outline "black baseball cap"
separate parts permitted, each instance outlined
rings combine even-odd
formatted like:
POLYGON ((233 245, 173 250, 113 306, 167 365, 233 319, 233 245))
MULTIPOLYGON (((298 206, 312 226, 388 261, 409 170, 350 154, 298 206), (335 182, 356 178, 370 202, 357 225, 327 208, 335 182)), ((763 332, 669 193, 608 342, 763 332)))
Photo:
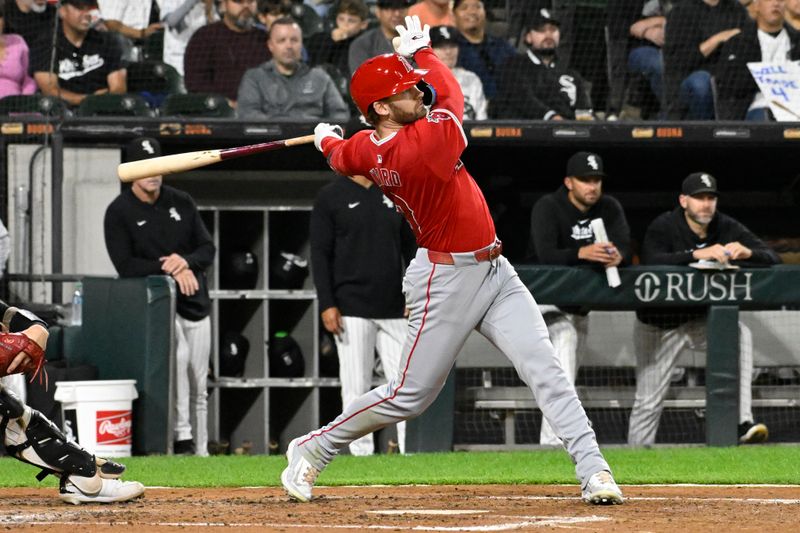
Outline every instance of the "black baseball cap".
POLYGON ((710 174, 703 172, 696 172, 689 175, 684 179, 681 192, 685 195, 691 196, 703 193, 709 193, 718 196, 717 183, 715 178, 710 174))
POLYGON ((78 8, 97 8, 98 6, 97 0, 61 0, 61 5, 68 5, 66 4, 72 5, 78 8))
POLYGON ((447 44, 458 45, 457 37, 460 33, 454 26, 441 25, 439 26, 434 26, 430 31, 431 47, 435 47, 447 44))
POLYGON ((160 144, 156 139, 148 137, 140 137, 130 142, 126 148, 126 161, 136 161, 158 157, 162 155, 160 144))
POLYGON ((552 24, 560 28, 560 23, 552 14, 550 10, 546 8, 542 8, 535 13, 533 18, 528 25, 528 31, 532 30, 539 31, 546 24, 552 24))
POLYGON ((376 5, 380 8, 407 8, 414 4, 414 0, 377 0, 376 5))
POLYGON ((567 163, 566 174, 567 177, 585 178, 586 177, 596 177, 605 178, 605 176, 602 158, 598 155, 590 152, 582 151, 574 154, 570 157, 567 163))

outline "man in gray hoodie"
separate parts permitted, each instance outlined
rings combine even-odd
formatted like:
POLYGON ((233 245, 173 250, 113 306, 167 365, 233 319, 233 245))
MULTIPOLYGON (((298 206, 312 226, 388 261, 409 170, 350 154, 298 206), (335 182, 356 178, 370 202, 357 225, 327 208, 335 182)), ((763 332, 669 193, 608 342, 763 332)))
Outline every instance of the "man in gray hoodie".
POLYGON ((302 41, 302 30, 293 19, 287 17, 276 20, 270 29, 267 45, 273 59, 246 71, 240 83, 237 96, 239 117, 246 120, 258 119, 280 121, 347 121, 350 116, 348 107, 329 75, 321 68, 309 66, 301 61, 302 41))

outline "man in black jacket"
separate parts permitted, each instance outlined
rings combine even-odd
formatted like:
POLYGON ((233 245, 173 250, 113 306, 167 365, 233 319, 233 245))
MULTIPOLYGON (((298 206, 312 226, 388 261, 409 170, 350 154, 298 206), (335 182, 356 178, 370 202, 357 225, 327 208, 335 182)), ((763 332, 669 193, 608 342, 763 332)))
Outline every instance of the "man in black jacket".
MULTIPOLYGON (((716 179, 708 173, 697 172, 689 175, 684 181, 679 199, 680 206, 657 217, 648 227, 642 244, 641 259, 642 264, 673 265, 689 265, 697 260, 724 267, 729 264, 738 263, 768 266, 779 263, 781 258, 743 224, 716 210, 718 194, 716 179)), ((678 355, 687 347, 704 349, 706 342, 706 309, 695 307, 682 309, 671 308, 669 313, 650 309, 638 310, 635 326, 635 338, 637 362, 636 376, 637 386, 635 401, 630 418, 628 443, 634 445, 650 445, 654 443, 664 400, 678 355)), ((753 421, 751 390, 753 360, 751 331, 740 321, 739 439, 741 443, 764 442, 768 436, 767 426, 753 421)))
POLYGON ((711 86, 711 77, 720 54, 721 45, 736 34, 749 18, 746 11, 737 0, 684 0, 675 5, 667 16, 663 50, 664 74, 664 97, 668 115, 672 119, 714 120, 713 96, 711 86))
MULTIPOLYGON (((193 200, 188 194, 162 184, 162 176, 155 176, 133 182, 130 188, 124 190, 107 208, 104 221, 106 247, 113 264, 121 277, 141 277, 151 275, 168 275, 173 277, 178 287, 176 328, 176 415, 174 452, 183 454, 192 453, 207 456, 207 378, 211 345, 210 304, 205 271, 212 263, 216 249, 193 200), (192 426, 192 416, 196 416, 196 425, 192 426)), ((157 140, 150 138, 137 138, 127 147, 127 161, 160 156, 161 151, 157 140)))
POLYGON ((764 62, 773 63, 800 60, 800 34, 784 22, 784 0, 755 0, 755 23, 748 23, 742 31, 724 44, 720 56, 716 78, 718 99, 717 106, 719 119, 732 120, 751 120, 766 121, 773 118, 769 108, 769 103, 756 84, 747 67, 748 62, 764 62))
MULTIPOLYGON (((416 247, 411 229, 390 200, 368 179, 362 176, 340 177, 319 191, 311 216, 310 228, 312 269, 324 328, 334 336, 339 360, 342 402, 345 406, 372 388, 372 379, 376 350, 381 360, 387 380, 398 372, 407 329, 402 283, 405 267, 413 257, 416 247)), ((372 433, 350 443, 349 448, 352 455, 371 455, 375 450, 372 433)), ((405 422, 398 422, 397 427, 399 451, 405 452, 405 422)))
POLYGON ((502 68, 498 85, 498 94, 490 102, 489 114, 492 118, 507 119, 559 120, 566 119, 592 119, 592 104, 584 79, 577 71, 568 68, 558 60, 556 52, 560 39, 559 23, 547 9, 541 9, 534 18, 528 31, 525 35, 525 41, 529 48, 525 54, 518 54, 506 61, 502 68))
MULTIPOLYGON (((536 202, 532 211, 530 253, 533 262, 543 264, 575 266, 611 267, 630 262, 630 230, 621 205, 614 197, 602 194, 602 183, 605 176, 602 160, 599 155, 587 152, 578 152, 569 159, 563 185, 556 191, 544 196, 536 202), (610 242, 606 243, 596 243, 590 220, 597 218, 603 219, 610 242)), ((586 337, 588 310, 580 308, 565 309, 543 304, 541 309, 556 354, 569 379, 574 383, 577 372, 577 350, 586 337)), ((543 418, 539 444, 553 446, 562 444, 547 421, 543 418)))

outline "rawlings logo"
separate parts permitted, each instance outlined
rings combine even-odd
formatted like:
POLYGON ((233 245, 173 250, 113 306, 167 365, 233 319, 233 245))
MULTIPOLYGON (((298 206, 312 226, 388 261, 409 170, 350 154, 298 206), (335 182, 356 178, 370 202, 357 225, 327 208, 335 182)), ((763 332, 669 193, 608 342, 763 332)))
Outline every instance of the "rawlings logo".
POLYGON ((98 444, 130 444, 132 441, 132 422, 131 411, 97 411, 97 424, 96 439, 98 444))

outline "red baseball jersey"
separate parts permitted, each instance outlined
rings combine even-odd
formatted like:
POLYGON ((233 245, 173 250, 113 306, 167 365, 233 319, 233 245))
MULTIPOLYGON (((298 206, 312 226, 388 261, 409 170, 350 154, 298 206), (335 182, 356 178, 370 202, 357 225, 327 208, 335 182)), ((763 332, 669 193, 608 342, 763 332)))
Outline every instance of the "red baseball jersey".
POLYGON ((414 56, 419 68, 430 69, 424 80, 435 89, 437 96, 435 107, 427 116, 405 126, 400 130, 379 140, 374 131, 360 131, 345 141, 329 137, 322 141, 323 152, 334 170, 344 175, 365 175, 379 186, 386 196, 391 199, 410 224, 420 247, 442 252, 465 252, 483 248, 493 243, 496 237, 494 225, 483 194, 460 160, 461 154, 468 144, 461 123, 465 101, 460 86, 449 70, 430 49, 423 49, 414 56))

